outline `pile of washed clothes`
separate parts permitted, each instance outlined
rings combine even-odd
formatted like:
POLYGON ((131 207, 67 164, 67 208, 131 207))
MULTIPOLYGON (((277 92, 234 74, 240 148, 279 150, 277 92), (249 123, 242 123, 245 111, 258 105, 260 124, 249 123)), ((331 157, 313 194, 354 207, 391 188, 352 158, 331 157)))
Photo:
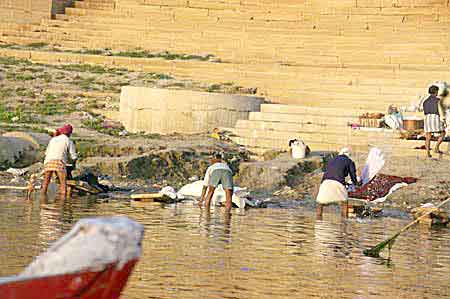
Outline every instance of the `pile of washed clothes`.
POLYGON ((380 149, 376 148, 372 148, 370 151, 361 175, 362 186, 356 188, 350 189, 348 194, 350 198, 367 200, 375 203, 384 202, 390 194, 397 190, 410 184, 415 183, 418 179, 411 177, 402 177, 383 174, 379 173, 385 164, 384 156, 380 149))
MULTIPOLYGON (((198 200, 201 196, 202 191, 203 187, 203 180, 197 180, 180 188, 178 192, 172 187, 168 186, 161 189, 159 193, 172 199, 180 201, 186 199, 198 200)), ((251 207, 258 208, 262 208, 266 207, 266 201, 261 199, 255 199, 250 197, 250 192, 248 192, 246 188, 243 188, 235 186, 233 195, 232 200, 233 206, 239 208, 246 208, 251 207)), ((220 184, 216 189, 213 196, 212 201, 212 205, 224 205, 226 200, 225 196, 225 192, 220 184)))

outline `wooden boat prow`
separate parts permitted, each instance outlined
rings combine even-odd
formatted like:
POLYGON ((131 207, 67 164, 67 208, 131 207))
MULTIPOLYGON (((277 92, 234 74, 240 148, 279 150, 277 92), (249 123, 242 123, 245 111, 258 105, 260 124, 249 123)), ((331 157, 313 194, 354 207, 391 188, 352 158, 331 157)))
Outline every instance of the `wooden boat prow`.
POLYGON ((84 299, 115 299, 119 297, 131 273, 141 254, 141 243, 143 236, 143 226, 125 217, 107 217, 105 218, 92 218, 80 220, 72 230, 55 243, 44 253, 38 257, 19 275, 0 279, 0 294, 2 299, 30 299, 34 298, 47 299, 69 299, 73 298, 84 299))

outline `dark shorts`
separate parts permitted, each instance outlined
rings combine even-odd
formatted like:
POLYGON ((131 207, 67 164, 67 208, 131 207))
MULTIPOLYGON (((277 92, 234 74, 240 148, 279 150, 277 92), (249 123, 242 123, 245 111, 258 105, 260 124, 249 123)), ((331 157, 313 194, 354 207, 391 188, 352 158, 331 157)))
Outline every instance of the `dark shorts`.
POLYGON ((209 182, 209 186, 216 188, 220 184, 222 185, 223 189, 233 190, 233 179, 232 174, 229 170, 223 169, 215 169, 211 174, 211 176, 209 182))

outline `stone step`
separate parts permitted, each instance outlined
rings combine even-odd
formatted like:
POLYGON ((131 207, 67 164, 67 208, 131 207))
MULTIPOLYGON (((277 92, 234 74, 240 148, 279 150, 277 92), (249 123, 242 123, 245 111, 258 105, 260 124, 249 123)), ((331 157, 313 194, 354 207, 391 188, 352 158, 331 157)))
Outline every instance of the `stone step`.
POLYGON ((315 120, 309 121, 301 118, 301 122, 286 122, 268 121, 246 120, 238 120, 235 126, 236 129, 253 130, 261 130, 271 134, 279 131, 284 132, 302 133, 303 132, 310 133, 319 132, 323 134, 334 133, 341 133, 349 128, 346 123, 336 123, 331 120, 327 122, 323 122, 315 120))
MULTIPOLYGON (((312 151, 339 151, 340 148, 350 146, 354 151, 363 152, 368 152, 371 147, 378 147, 388 156, 393 154, 398 156, 405 155, 416 155, 425 156, 424 150, 416 150, 413 148, 421 146, 425 143, 423 142, 408 142, 401 147, 393 146, 387 143, 379 142, 362 142, 356 143, 350 140, 345 139, 338 141, 328 140, 330 141, 317 141, 313 139, 303 138, 304 142, 310 147, 312 151)), ((238 144, 247 148, 258 148, 264 151, 273 150, 282 150, 284 151, 288 150, 288 141, 281 139, 237 137, 231 138, 238 144)), ((301 136, 295 136, 295 138, 299 138, 301 136)))
POLYGON ((89 1, 83 0, 85 1, 75 1, 74 3, 74 7, 76 8, 91 9, 110 10, 114 9, 115 7, 115 3, 110 1, 108 2, 89 1))
MULTIPOLYGON (((373 129, 371 128, 356 130, 349 128, 343 128, 339 130, 321 132, 320 130, 312 131, 308 132, 301 129, 297 131, 283 131, 279 130, 270 132, 270 138, 273 138, 285 140, 289 140, 295 137, 299 137, 305 140, 314 140, 317 142, 331 142, 352 141, 356 144, 360 142, 366 142, 370 139, 371 142, 380 141, 389 142, 389 144, 398 146, 402 144, 402 140, 398 138, 398 134, 388 129, 373 129)), ((268 134, 267 130, 259 129, 238 128, 234 128, 233 133, 238 136, 242 137, 261 138, 267 138, 268 134)))
POLYGON ((351 118, 356 118, 360 115, 364 113, 371 112, 380 112, 377 110, 373 110, 371 111, 359 109, 349 109, 337 107, 316 107, 296 105, 270 104, 262 104, 260 112, 265 113, 281 113, 286 114, 305 115, 326 117, 351 118))
POLYGON ((250 112, 249 117, 249 121, 268 122, 288 123, 295 124, 311 124, 323 126, 327 125, 332 126, 347 127, 347 123, 358 122, 358 116, 341 117, 325 115, 324 116, 316 115, 309 115, 305 114, 301 115, 297 114, 277 113, 256 112, 250 112))
POLYGON ((320 140, 301 135, 303 136, 292 136, 288 139, 282 138, 278 138, 278 136, 262 137, 242 137, 238 136, 231 138, 238 144, 250 149, 260 148, 260 153, 270 150, 288 150, 288 140, 292 138, 300 138, 310 147, 312 151, 337 151, 344 146, 350 146, 355 151, 368 152, 369 148, 374 146, 379 147, 387 156, 391 155, 395 155, 399 156, 404 155, 414 155, 425 156, 424 151, 413 149, 416 147, 424 145, 424 141, 413 141, 401 140, 401 143, 397 144, 393 144, 388 141, 378 140, 371 140, 367 139, 362 141, 357 141, 353 139, 343 138, 336 140, 330 139, 320 140))

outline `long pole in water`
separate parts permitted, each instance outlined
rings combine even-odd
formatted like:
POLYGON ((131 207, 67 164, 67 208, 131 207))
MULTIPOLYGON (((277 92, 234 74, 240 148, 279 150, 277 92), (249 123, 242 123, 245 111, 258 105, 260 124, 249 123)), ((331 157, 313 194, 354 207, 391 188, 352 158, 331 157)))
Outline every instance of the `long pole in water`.
MULTIPOLYGON (((373 247, 369 249, 367 249, 363 251, 364 255, 366 255, 372 257, 379 257, 380 252, 388 245, 390 249, 391 248, 395 240, 401 233, 405 231, 418 222, 423 219, 430 214, 436 210, 430 210, 407 225, 400 230, 395 234, 389 238, 379 243, 373 247)), ((440 203, 436 208, 437 209, 444 205, 445 204, 450 201, 450 198, 447 198, 447 199, 440 203)))

